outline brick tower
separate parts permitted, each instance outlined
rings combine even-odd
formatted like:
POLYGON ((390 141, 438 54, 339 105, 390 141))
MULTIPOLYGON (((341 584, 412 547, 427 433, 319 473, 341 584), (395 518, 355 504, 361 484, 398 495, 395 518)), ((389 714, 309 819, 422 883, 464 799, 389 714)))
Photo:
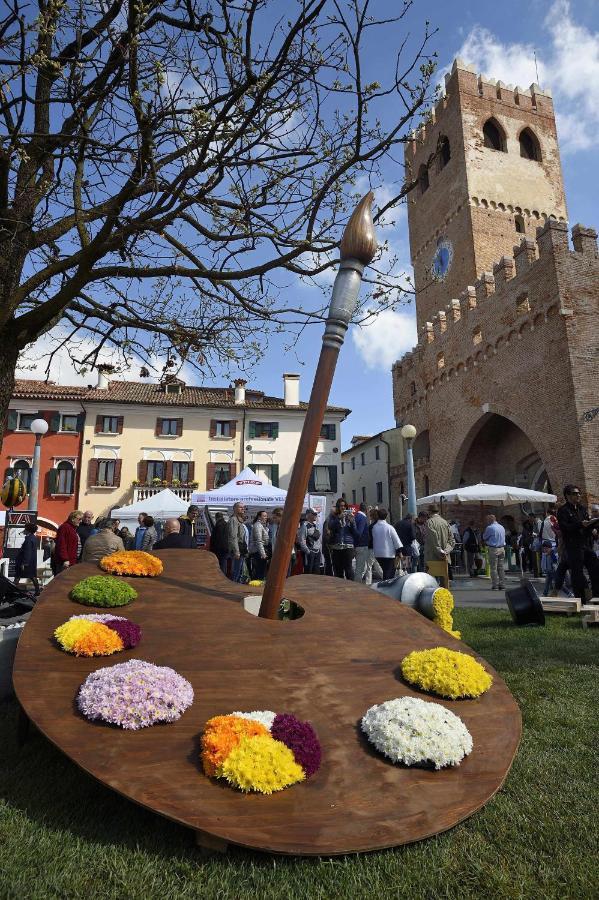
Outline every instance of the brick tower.
MULTIPOLYGON (((437 104, 429 121, 406 147, 406 169, 419 183, 409 196, 408 209, 411 254, 414 267, 419 340, 417 346, 394 364, 392 373, 396 424, 414 423, 418 431, 414 449, 418 496, 477 481, 517 485, 560 493, 564 482, 578 481, 590 502, 599 502, 599 262, 595 229, 575 225, 569 247, 565 200, 551 93, 533 84, 527 91, 483 78, 458 59, 446 79, 446 95, 437 104)), ((405 492, 406 470, 401 465, 391 469, 392 496, 405 492)))
POLYGON ((420 329, 447 302, 446 297, 455 297, 506 253, 511 255, 515 240, 523 236, 536 237, 536 228, 549 218, 566 221, 566 209, 553 105, 550 93, 533 84, 527 91, 478 76, 473 68, 456 59, 451 74, 446 76, 446 94, 437 104, 428 123, 407 146, 405 161, 409 177, 418 178, 418 187, 409 195, 408 208, 411 256, 415 273, 418 325, 420 329))

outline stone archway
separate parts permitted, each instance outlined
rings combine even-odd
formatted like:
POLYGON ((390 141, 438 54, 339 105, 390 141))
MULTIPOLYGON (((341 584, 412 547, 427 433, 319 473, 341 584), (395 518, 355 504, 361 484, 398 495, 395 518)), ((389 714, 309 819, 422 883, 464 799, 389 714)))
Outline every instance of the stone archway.
POLYGON ((463 442, 455 461, 452 478, 452 486, 482 482, 512 485, 526 488, 543 490, 549 485, 545 465, 538 451, 526 433, 512 420, 499 414, 490 412, 483 415, 470 430, 463 442))

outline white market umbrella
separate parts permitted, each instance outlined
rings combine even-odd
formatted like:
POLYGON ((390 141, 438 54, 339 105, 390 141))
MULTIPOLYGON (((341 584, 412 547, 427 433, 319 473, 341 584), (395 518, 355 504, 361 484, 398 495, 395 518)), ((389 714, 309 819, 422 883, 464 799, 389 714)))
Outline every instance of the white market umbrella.
POLYGON ((417 499, 417 504, 422 505, 441 502, 458 503, 467 503, 478 502, 499 505, 510 505, 529 502, 546 503, 554 503, 557 499, 556 495, 513 486, 480 483, 475 485, 450 489, 417 499))
MULTIPOLYGON (((219 488, 204 492, 194 492, 192 496, 192 502, 203 505, 214 506, 231 506, 239 502, 251 507, 273 507, 284 506, 287 491, 274 486, 247 467, 225 485, 219 488)), ((308 500, 307 496, 305 500, 307 506, 308 500)))
POLYGON ((133 503, 111 511, 111 518, 123 520, 135 520, 139 514, 143 512, 157 519, 176 518, 187 512, 189 503, 181 499, 169 487, 144 500, 133 503))

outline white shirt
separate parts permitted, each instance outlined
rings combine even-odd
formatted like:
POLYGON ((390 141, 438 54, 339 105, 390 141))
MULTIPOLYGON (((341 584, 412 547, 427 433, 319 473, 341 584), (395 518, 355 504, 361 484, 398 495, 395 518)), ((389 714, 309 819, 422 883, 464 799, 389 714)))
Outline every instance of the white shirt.
POLYGON ((378 520, 374 525, 372 529, 373 547, 374 556, 381 558, 394 558, 397 551, 403 546, 394 527, 385 520, 378 520))
POLYGON ((556 536, 550 516, 549 515, 543 520, 542 531, 542 540, 549 540, 554 543, 558 542, 556 536))

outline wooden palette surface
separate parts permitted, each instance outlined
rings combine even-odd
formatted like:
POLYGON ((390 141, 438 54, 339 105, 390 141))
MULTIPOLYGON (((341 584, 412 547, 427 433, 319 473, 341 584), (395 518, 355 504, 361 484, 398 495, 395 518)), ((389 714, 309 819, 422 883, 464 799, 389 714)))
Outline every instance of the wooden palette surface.
POLYGON ((139 623, 144 634, 138 647, 106 658, 77 658, 60 650, 53 639, 54 629, 73 615, 106 611, 82 606, 68 599, 69 590, 81 579, 99 571, 94 565, 81 564, 61 574, 45 590, 19 640, 13 679, 20 704, 35 725, 82 769, 127 798, 162 815, 222 841, 271 852, 304 855, 331 855, 385 848, 415 841, 448 829, 479 809, 503 785, 522 734, 519 708, 502 679, 481 657, 413 610, 363 585, 323 576, 296 576, 286 581, 286 596, 304 607, 304 617, 289 622, 260 619, 243 610, 242 599, 255 590, 229 581, 221 574, 215 556, 203 551, 168 550, 156 553, 164 562, 164 572, 159 578, 126 578, 139 592, 137 601, 112 611, 139 623), (205 721, 215 715, 261 709, 291 713, 314 724, 324 752, 321 768, 311 779, 270 796, 242 793, 204 776, 199 758, 199 740, 205 721), (193 684, 195 701, 178 722, 131 731, 87 721, 78 713, 75 702, 78 688, 90 672, 134 658, 172 667, 193 684), (460 715, 473 736, 474 749, 459 767, 435 771, 394 765, 376 752, 360 732, 360 719, 370 706, 404 695, 435 701, 460 715), (409 651, 440 646, 462 650, 475 656, 494 675, 492 688, 477 700, 445 701, 414 690, 402 681, 398 665, 409 651))

